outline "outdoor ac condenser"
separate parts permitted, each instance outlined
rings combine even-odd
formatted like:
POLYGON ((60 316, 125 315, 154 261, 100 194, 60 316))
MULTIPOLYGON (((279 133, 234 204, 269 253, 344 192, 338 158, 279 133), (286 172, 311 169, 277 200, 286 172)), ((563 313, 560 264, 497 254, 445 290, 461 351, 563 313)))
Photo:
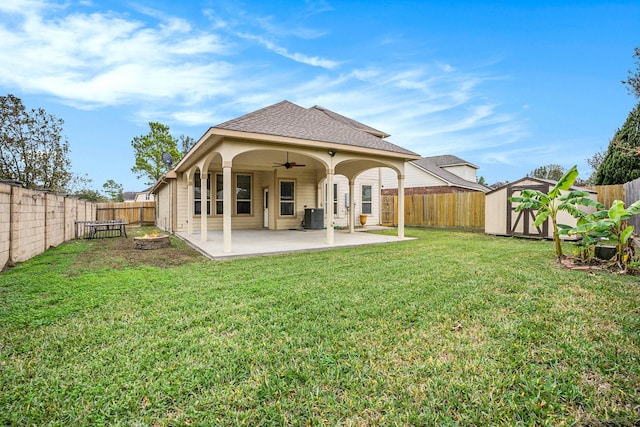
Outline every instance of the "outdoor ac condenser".
POLYGON ((312 208, 305 208, 304 227, 306 229, 324 229, 324 209, 312 208))

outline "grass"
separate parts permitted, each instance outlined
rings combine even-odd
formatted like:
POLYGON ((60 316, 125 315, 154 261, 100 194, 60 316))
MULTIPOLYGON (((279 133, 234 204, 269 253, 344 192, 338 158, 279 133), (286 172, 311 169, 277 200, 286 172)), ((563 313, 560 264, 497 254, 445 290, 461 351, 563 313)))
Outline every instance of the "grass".
POLYGON ((419 240, 385 245, 214 262, 205 260, 174 238, 172 247, 144 255, 130 249, 132 238, 69 242, 0 275, 0 425, 348 425, 633 425, 640 417, 640 285, 637 277, 564 270, 555 263, 551 242, 509 239, 447 230, 406 230, 419 240))

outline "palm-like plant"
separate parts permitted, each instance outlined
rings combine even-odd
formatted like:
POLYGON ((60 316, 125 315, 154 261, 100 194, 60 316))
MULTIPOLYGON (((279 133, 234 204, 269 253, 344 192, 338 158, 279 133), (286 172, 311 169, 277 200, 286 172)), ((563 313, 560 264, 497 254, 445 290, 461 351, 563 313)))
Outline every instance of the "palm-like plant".
POLYGON ((567 231, 568 235, 580 234, 587 236, 593 241, 599 238, 603 238, 616 243, 616 261, 623 268, 631 258, 632 252, 630 254, 631 249, 627 250, 629 241, 634 231, 634 227, 627 224, 627 220, 632 216, 640 213, 640 199, 625 209, 624 202, 620 200, 614 200, 609 210, 600 210, 592 214, 580 218, 576 226, 567 231))
POLYGON ((604 206, 589 198, 589 193, 585 191, 575 190, 569 192, 579 173, 575 165, 565 173, 551 190, 546 194, 538 190, 524 189, 519 196, 510 197, 510 201, 518 204, 514 211, 519 212, 526 209, 536 210, 534 225, 539 228, 548 218, 552 223, 554 245, 556 257, 560 260, 563 256, 561 241, 559 235, 560 228, 571 228, 567 225, 557 223, 557 216, 559 211, 565 211, 577 218, 585 217, 587 214, 578 208, 579 205, 596 207, 600 209, 604 206))

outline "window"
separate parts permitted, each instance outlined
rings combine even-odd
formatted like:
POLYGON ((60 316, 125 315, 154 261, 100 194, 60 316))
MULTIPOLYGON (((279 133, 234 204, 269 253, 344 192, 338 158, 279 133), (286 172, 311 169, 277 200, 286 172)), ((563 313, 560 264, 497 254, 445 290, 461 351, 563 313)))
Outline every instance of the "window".
POLYGON ((333 184, 333 214, 336 215, 337 215, 338 211, 338 186, 337 184, 333 184))
POLYGON ((251 214, 251 179, 251 175, 242 175, 238 174, 236 177, 236 214, 251 214))
MULTIPOLYGON (((201 188, 201 176, 199 172, 194 175, 194 215, 201 215, 201 197, 202 193, 201 188)), ((210 178, 210 174, 207 174, 206 197, 207 215, 211 214, 210 205, 211 193, 210 178)))
POLYGON ((216 211, 216 215, 223 215, 223 174, 216 174, 215 198, 216 211))
POLYGON ((362 185, 362 203, 361 214, 372 214, 372 185, 362 185))
POLYGON ((280 216, 293 216, 295 212, 295 190, 293 181, 280 181, 280 216))

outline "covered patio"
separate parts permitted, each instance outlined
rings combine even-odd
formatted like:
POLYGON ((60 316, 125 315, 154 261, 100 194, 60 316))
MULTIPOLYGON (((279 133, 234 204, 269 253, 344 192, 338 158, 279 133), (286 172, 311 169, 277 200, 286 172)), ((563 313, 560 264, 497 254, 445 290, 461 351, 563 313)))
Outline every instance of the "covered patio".
MULTIPOLYGON (((157 204, 156 225, 166 231, 178 234, 214 258, 224 253, 234 257, 257 253, 272 253, 353 245, 362 240, 354 231, 358 215, 379 224, 379 172, 381 168, 390 168, 397 175, 398 199, 397 240, 404 239, 404 168, 407 161, 421 158, 417 154, 384 140, 387 134, 316 105, 308 109, 284 101, 210 128, 178 163, 158 181, 151 191, 155 195, 157 204), (339 219, 349 228, 349 233, 337 233, 339 219), (314 221, 307 217, 308 212, 317 210, 314 221), (280 234, 290 236, 283 242, 278 244, 280 234), (347 213, 342 217, 337 217, 342 207, 347 213), (245 243, 245 235, 252 230, 253 234, 245 243), (302 227, 310 230, 292 232, 302 227)), ((372 240, 388 237, 363 237, 372 240)))
POLYGON ((351 233, 347 230, 336 230, 333 244, 326 243, 326 230, 307 230, 303 229, 281 230, 256 229, 252 230, 234 230, 233 234, 234 244, 234 252, 224 252, 223 235, 223 230, 208 231, 207 241, 202 241, 199 233, 179 232, 175 234, 211 259, 221 259, 247 257, 333 249, 340 247, 352 247, 415 240, 411 238, 366 232, 383 229, 386 227, 374 226, 351 233))

